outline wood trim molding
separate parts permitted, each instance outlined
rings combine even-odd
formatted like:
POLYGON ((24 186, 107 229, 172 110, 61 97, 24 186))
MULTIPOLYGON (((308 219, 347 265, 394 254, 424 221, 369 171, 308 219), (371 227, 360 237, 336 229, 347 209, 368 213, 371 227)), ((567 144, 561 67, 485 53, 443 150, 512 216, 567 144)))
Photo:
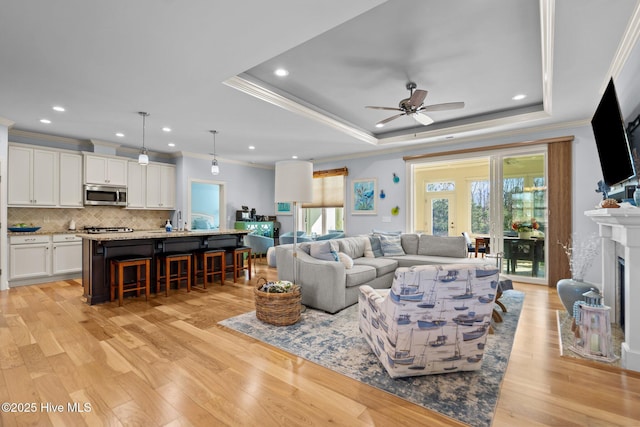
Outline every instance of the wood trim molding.
POLYGON ((546 231, 547 244, 548 274, 548 282, 550 287, 555 287, 560 279, 571 277, 568 258, 560 244, 568 242, 572 233, 572 197, 570 197, 572 186, 572 145, 570 141, 548 143, 548 157, 547 161, 548 169, 548 227, 546 231))
POLYGON ((322 178, 336 176, 348 176, 348 168, 346 167, 342 167, 344 168, 339 168, 327 170, 314 171, 313 174, 313 178, 322 178))
POLYGON ((402 157, 404 161, 409 161, 451 155, 455 155, 482 152, 509 149, 536 145, 568 142, 572 142, 576 138, 572 135, 570 136, 566 136, 542 139, 504 144, 500 145, 494 145, 447 151, 445 152, 429 153, 406 156, 402 157))

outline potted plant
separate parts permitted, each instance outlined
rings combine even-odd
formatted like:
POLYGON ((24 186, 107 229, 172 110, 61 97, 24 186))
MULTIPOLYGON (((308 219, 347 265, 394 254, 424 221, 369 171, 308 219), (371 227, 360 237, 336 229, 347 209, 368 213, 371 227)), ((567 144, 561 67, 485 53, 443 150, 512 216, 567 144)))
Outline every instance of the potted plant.
POLYGON ((511 226, 512 230, 518 232, 518 237, 522 239, 526 239, 531 238, 533 231, 539 229, 539 225, 535 218, 531 218, 531 221, 523 221, 519 220, 513 221, 511 226))
POLYGON ((574 302, 582 300, 582 294, 597 286, 584 282, 584 276, 592 264, 597 254, 600 240, 596 234, 593 233, 587 236, 580 236, 576 234, 566 243, 559 242, 568 258, 571 274, 571 279, 560 279, 557 284, 557 292, 565 308, 572 317, 574 302))

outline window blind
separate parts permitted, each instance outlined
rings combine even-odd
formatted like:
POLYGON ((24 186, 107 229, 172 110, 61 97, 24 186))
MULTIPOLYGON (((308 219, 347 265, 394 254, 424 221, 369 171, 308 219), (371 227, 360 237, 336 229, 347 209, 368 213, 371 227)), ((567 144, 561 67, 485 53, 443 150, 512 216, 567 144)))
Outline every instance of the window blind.
POLYGON ((337 208, 344 207, 344 201, 345 197, 344 192, 345 182, 345 178, 348 174, 348 168, 343 168, 314 172, 313 187, 313 201, 309 203, 303 203, 302 208, 337 208))

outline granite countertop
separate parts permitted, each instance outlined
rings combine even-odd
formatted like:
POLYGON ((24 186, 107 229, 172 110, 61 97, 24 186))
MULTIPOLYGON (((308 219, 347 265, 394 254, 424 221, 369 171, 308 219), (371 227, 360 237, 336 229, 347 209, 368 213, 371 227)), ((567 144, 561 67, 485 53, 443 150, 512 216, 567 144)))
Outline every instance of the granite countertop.
POLYGON ((49 235, 70 234, 77 234, 80 232, 77 230, 71 230, 51 231, 47 231, 39 230, 35 232, 17 232, 7 231, 7 235, 10 236, 33 235, 49 235))
POLYGON ((80 233, 76 233, 77 236, 87 240, 102 241, 127 240, 146 239, 160 239, 186 237, 197 236, 230 235, 235 235, 240 234, 245 235, 249 233, 249 230, 226 229, 214 230, 175 231, 167 232, 163 229, 156 229, 152 230, 145 230, 121 233, 102 233, 96 234, 80 233))

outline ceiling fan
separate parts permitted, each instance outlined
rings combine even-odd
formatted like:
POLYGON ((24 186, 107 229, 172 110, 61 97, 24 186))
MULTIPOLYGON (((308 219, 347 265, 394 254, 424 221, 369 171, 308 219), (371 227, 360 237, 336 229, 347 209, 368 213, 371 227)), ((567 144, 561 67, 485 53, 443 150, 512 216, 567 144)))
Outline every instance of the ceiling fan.
POLYGON ((404 115, 413 117, 419 123, 426 126, 431 124, 435 121, 430 117, 422 113, 432 111, 440 111, 456 109, 460 109, 465 106, 464 102, 454 102, 429 105, 422 105, 427 95, 427 91, 416 89, 417 85, 413 82, 406 83, 406 89, 410 91, 410 98, 402 99, 399 103, 399 107, 390 107, 368 106, 364 108, 396 111, 400 111, 401 113, 387 118, 376 123, 376 127, 382 127, 389 122, 404 115))

